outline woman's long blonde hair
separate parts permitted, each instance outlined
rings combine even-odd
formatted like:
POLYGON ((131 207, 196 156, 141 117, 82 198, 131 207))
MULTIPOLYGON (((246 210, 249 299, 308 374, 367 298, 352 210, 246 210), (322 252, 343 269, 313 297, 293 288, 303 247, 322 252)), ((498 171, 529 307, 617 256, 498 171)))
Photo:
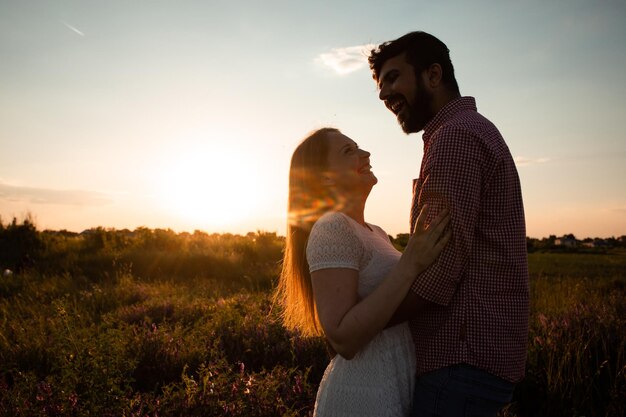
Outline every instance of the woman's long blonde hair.
POLYGON ((291 161, 289 177, 288 220, 286 242, 281 273, 273 301, 282 306, 282 318, 286 328, 297 331, 306 336, 319 336, 323 334, 314 302, 309 266, 306 257, 306 245, 313 224, 326 212, 333 208, 335 204, 331 189, 323 184, 322 179, 327 166, 329 142, 329 133, 340 133, 337 128, 323 128, 310 133, 294 151, 291 161))

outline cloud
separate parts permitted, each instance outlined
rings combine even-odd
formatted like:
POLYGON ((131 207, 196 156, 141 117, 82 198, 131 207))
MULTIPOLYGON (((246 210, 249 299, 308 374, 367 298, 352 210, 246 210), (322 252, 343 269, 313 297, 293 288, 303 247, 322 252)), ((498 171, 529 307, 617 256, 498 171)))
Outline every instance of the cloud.
POLYGON ((316 62, 322 65, 330 67, 333 70, 340 75, 346 75, 367 66, 367 58, 370 51, 377 45, 371 44, 363 44, 365 45, 360 45, 341 48, 333 48, 330 52, 322 53, 316 58, 316 62))
POLYGON ((86 35, 81 31, 75 27, 63 21, 60 21, 60 23, 61 23, 69 29, 79 35, 83 37, 86 35))
POLYGON ((522 156, 518 156, 514 158, 515 163, 518 167, 529 166, 529 165, 542 164, 547 162, 550 161, 550 158, 534 158, 536 159, 527 158, 522 156))
POLYGON ((41 188, 18 186, 8 184, 0 182, 0 200, 15 202, 25 202, 35 204, 49 204, 79 206, 99 206, 106 205, 112 202, 110 198, 106 194, 92 191, 72 190, 61 190, 41 188))

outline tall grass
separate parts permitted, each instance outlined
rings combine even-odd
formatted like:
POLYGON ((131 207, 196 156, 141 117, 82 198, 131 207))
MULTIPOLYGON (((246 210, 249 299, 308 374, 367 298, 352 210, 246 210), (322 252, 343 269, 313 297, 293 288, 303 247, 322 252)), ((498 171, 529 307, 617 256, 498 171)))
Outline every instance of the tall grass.
MULTIPOLYGON (((276 276, 283 240, 272 234, 255 233, 247 236, 156 233, 145 230, 125 242, 104 230, 98 237, 48 235, 19 273, 0 279, 0 416, 310 416, 317 386, 329 359, 323 340, 303 338, 282 328, 268 295, 276 276)), ((532 303, 531 309, 527 377, 517 386, 513 402, 501 416, 623 416, 626 412, 626 306, 626 253, 616 251, 605 254, 529 254, 532 303)))
POLYGON ((623 416, 626 411, 626 313, 624 276, 620 279, 605 280, 601 277, 591 278, 572 278, 566 277, 552 278, 541 275, 531 281, 532 310, 530 325, 527 376, 517 388, 516 399, 520 415, 557 416, 623 416))
POLYGON ((129 275, 118 276, 113 284, 90 284, 78 282, 73 288, 69 276, 45 277, 31 273, 12 277, 13 285, 0 285, 0 335, 0 414, 8 416, 55 415, 279 415, 301 415, 310 409, 315 388, 327 361, 324 344, 318 339, 304 339, 283 329, 270 305, 266 294, 247 291, 222 298, 210 282, 190 281, 188 285, 164 281, 145 283, 129 275))

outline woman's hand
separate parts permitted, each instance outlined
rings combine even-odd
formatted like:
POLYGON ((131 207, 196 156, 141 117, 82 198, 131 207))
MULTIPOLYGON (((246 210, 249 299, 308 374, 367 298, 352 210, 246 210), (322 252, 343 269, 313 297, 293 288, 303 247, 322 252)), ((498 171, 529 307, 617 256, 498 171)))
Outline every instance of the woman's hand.
POLYGON ((428 212, 428 205, 425 205, 420 212, 412 234, 404 251, 400 260, 401 266, 409 278, 414 279, 431 265, 439 255, 451 237, 451 230, 446 228, 450 220, 450 216, 447 209, 442 210, 432 222, 426 227, 425 222, 428 212))

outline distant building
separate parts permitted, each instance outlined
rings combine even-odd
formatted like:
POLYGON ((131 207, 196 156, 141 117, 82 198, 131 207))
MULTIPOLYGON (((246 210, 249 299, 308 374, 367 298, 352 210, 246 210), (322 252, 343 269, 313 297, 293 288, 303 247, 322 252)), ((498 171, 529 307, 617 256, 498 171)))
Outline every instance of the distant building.
POLYGON ((585 242, 582 244, 586 247, 593 248, 609 247, 611 246, 608 241, 604 239, 599 239, 597 238, 592 241, 585 242))
POLYGON ((567 237, 563 237, 555 239, 555 243, 554 241, 555 246, 561 246, 571 248, 577 247, 577 243, 576 239, 574 239, 567 237))

